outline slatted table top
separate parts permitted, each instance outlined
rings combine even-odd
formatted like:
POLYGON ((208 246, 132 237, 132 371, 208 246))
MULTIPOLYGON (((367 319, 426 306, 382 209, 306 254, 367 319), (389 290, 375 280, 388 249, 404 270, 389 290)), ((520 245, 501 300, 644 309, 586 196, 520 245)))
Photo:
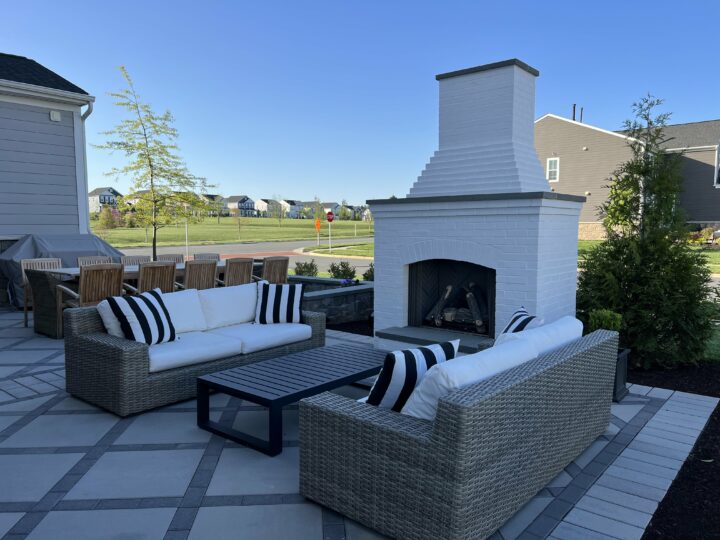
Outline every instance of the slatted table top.
POLYGON ((222 371, 197 378, 199 382, 217 390, 264 405, 280 405, 294 402, 302 398, 354 382, 378 373, 382 367, 386 352, 376 350, 368 345, 340 345, 318 348, 222 371))

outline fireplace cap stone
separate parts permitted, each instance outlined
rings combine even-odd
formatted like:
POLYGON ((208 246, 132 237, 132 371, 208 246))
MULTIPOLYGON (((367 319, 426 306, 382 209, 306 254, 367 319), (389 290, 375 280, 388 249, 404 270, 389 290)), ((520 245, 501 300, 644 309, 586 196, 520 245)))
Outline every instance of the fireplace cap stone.
POLYGON ((395 198, 383 199, 371 199, 365 202, 369 205, 406 204, 444 202, 486 201, 501 200, 536 199, 554 200, 585 203, 586 197, 582 196, 543 191, 543 192, 498 193, 482 194, 458 195, 449 195, 418 197, 395 198))
POLYGON ((489 70, 510 66, 516 66, 537 77, 541 74, 538 70, 516 58, 506 60, 477 66, 440 74, 436 75, 436 80, 440 80, 489 70))

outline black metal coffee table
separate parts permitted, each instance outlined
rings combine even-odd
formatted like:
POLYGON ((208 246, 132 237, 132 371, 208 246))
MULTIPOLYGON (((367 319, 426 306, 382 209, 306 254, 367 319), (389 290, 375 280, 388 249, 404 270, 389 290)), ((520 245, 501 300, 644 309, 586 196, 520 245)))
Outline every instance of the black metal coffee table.
POLYGON ((382 367, 386 353, 364 345, 343 345, 318 348, 222 371, 197 378, 197 426, 272 456, 278 455, 282 450, 282 408, 303 398, 359 381, 378 373, 382 367), (266 441, 223 425, 209 419, 209 397, 211 389, 216 391, 269 408, 269 437, 266 441))

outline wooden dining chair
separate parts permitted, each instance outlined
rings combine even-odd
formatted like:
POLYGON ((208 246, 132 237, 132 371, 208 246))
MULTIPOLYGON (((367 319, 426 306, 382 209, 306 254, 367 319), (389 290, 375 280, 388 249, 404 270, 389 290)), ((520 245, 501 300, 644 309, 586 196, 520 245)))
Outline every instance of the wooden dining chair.
POLYGON ((252 275, 254 262, 252 258, 233 258, 225 260, 224 278, 221 283, 226 286, 233 286, 246 284, 253 282, 252 275))
POLYGON ((60 284, 56 285, 57 319, 57 334, 61 339, 63 335, 62 319, 63 309, 70 307, 94 306, 109 296, 121 296, 123 292, 123 265, 118 263, 98 264, 80 266, 79 285, 77 293, 66 286, 60 284))
POLYGON ((289 263, 289 257, 279 256, 274 257, 265 257, 263 266, 262 279, 274 284, 282 284, 287 283, 287 279, 289 263))
POLYGON ((124 266, 135 265, 139 265, 143 263, 151 262, 151 257, 146 255, 136 255, 132 256, 121 256, 121 264, 124 266))
POLYGON ((221 256, 217 253, 197 253, 195 254, 194 255, 194 260, 208 260, 219 261, 221 256))
POLYGON ((78 267, 93 265, 104 264, 111 264, 113 259, 109 256, 82 256, 77 258, 78 263, 78 267))
POLYGON ((170 261, 176 264, 183 263, 185 259, 183 254, 157 254, 157 261, 160 262, 170 261))
MULTIPOLYGON (((20 261, 21 266, 23 290, 24 326, 28 328, 28 314, 29 300, 32 296, 32 290, 25 270, 48 270, 57 269, 62 267, 62 260, 59 258, 35 258, 33 259, 24 259, 20 261)), ((33 309, 36 304, 32 301, 33 309)))
POLYGON ((160 261, 156 262, 147 262, 140 264, 139 272, 137 282, 137 288, 125 283, 124 288, 133 294, 138 294, 159 288, 162 293, 170 293, 175 291, 175 282, 176 266, 174 262, 168 261, 160 261))
POLYGON ((185 289, 197 289, 199 290, 213 288, 215 287, 216 277, 217 261, 211 260, 194 260, 185 262, 185 269, 184 273, 183 284, 179 286, 185 289))

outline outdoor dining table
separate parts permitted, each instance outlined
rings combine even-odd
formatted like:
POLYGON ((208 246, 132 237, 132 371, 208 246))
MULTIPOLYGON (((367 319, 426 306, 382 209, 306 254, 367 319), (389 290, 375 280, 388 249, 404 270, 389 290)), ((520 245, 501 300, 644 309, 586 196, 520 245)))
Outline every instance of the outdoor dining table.
MULTIPOLYGON (((57 332, 56 284, 61 284, 72 287, 73 282, 76 282, 80 275, 80 267, 65 267, 51 270, 28 270, 26 273, 33 292, 33 319, 34 331, 56 339, 60 337, 57 332)), ((139 265, 126 265, 124 269, 123 280, 129 280, 137 279, 139 274, 139 265)), ((263 261, 256 259, 253 266, 253 275, 262 276, 263 261)), ((183 278, 185 271, 185 263, 177 263, 176 268, 176 278, 183 278)), ((217 275, 219 276, 224 273, 226 261, 221 259, 217 264, 217 275)))

